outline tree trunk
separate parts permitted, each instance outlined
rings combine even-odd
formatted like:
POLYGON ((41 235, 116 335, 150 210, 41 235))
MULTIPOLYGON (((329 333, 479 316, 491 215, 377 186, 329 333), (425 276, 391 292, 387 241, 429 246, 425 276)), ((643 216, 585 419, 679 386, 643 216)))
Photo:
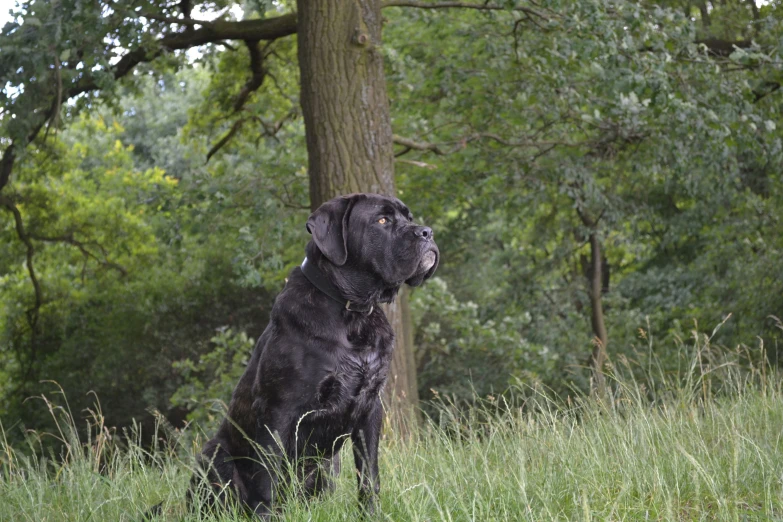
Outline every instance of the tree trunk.
POLYGON ((606 287, 608 291, 608 263, 603 259, 600 242, 598 235, 598 224, 603 212, 595 219, 578 207, 577 212, 584 226, 590 229, 589 239, 591 254, 591 258, 587 277, 589 284, 588 290, 591 306, 591 322, 593 334, 593 348, 589 362, 593 375, 593 392, 597 394, 600 399, 606 398, 606 381, 603 369, 607 359, 606 349, 608 341, 608 333, 605 325, 602 301, 602 295, 606 287), (607 273, 605 278, 603 271, 604 263, 607 267, 607 273))
MULTIPOLYGON (((301 97, 309 162, 310 200, 312 210, 334 196, 355 192, 368 192, 395 195, 393 141, 383 63, 381 52, 381 4, 379 0, 298 0, 298 52, 301 80, 301 97)), ((396 344, 389 381, 386 388, 386 406, 396 420, 406 419, 418 400, 407 292, 402 291, 395 303, 383 308, 395 332, 396 344)))
POLYGON ((593 371, 595 391, 602 400, 606 395, 606 383, 603 369, 606 361, 606 348, 608 340, 608 335, 604 320, 602 304, 602 294, 603 286, 601 249, 597 231, 593 230, 589 238, 591 250, 591 263, 590 286, 591 322, 594 336, 591 363, 593 371))
POLYGON ((700 1, 696 4, 700 12, 700 16, 703 28, 708 28, 711 24, 711 19, 708 7, 707 6, 706 1, 700 1))

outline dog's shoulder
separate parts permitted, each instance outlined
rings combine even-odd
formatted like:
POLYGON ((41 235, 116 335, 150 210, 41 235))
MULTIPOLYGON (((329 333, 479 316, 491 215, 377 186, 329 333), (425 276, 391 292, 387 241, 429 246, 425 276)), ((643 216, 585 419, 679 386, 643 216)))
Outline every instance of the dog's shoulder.
POLYGON ((327 296, 316 289, 306 278, 299 267, 295 267, 290 273, 283 290, 278 294, 272 310, 271 319, 282 324, 292 323, 292 325, 308 331, 313 327, 332 322, 335 318, 333 313, 334 305, 327 296))

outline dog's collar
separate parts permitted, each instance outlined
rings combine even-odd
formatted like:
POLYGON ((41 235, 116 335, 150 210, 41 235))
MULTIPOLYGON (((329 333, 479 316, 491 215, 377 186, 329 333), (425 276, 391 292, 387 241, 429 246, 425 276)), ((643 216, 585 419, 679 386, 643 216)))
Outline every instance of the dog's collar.
POLYGON ((310 262, 306 256, 301 266, 301 271, 310 282, 323 293, 343 306, 349 311, 362 313, 368 315, 373 312, 374 306, 372 305, 362 307, 357 305, 349 300, 344 299, 337 288, 323 273, 316 265, 317 264, 310 262))

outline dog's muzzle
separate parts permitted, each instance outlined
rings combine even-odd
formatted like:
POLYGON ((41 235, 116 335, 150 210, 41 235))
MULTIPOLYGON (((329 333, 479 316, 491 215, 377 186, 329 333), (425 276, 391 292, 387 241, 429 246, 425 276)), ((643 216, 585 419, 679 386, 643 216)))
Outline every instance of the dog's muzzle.
POLYGON ((435 264, 436 260, 436 256, 435 252, 430 250, 425 253, 422 257, 420 264, 422 271, 427 271, 435 264))

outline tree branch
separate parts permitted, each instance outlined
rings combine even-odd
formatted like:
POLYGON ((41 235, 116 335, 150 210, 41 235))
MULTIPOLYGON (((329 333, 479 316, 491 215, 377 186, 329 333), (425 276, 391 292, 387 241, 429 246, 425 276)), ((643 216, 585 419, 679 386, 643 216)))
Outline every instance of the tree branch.
POLYGON ((199 25, 204 26, 213 26, 213 21, 191 19, 190 17, 182 18, 155 14, 153 13, 142 12, 137 15, 152 20, 164 22, 170 24, 178 24, 191 27, 199 25))
MULTIPOLYGON (((152 61, 165 51, 185 50, 196 46, 228 40, 240 40, 249 41, 272 40, 294 34, 297 28, 296 14, 292 13, 274 18, 259 20, 225 21, 220 20, 207 23, 201 28, 193 31, 172 34, 162 37, 152 46, 138 48, 123 56, 113 68, 113 75, 116 80, 128 74, 134 67, 140 63, 152 61)), ((67 97, 70 98, 98 88, 95 79, 91 77, 86 77, 68 91, 67 97)))
POLYGON ((123 277, 128 275, 127 271, 124 267, 105 258, 106 252, 99 244, 98 247, 104 255, 104 259, 100 258, 86 248, 86 244, 75 239, 72 234, 61 236, 43 236, 35 234, 29 234, 29 237, 34 240, 52 243, 64 243, 74 246, 87 258, 93 259, 104 266, 118 271, 123 277))
MULTIPOLYGON (((183 50, 202 45, 230 40, 273 40, 297 33, 297 20, 295 12, 273 18, 258 20, 226 21, 220 20, 203 23, 200 29, 165 35, 151 45, 137 48, 123 56, 111 69, 114 80, 119 79, 129 74, 137 64, 151 61, 167 51, 183 50)), ((31 132, 22 139, 14 140, 4 151, 0 166, 0 193, 7 184, 10 178, 16 157, 15 152, 16 147, 23 149, 35 139, 46 122, 50 120, 59 106, 58 100, 53 100, 45 111, 39 107, 30 112, 29 117, 38 119, 31 132)), ((63 101, 100 88, 95 77, 88 73, 78 81, 62 91, 58 98, 63 101)), ((178 23, 185 23, 181 19, 176 19, 178 23)), ((152 16, 147 14, 141 16, 152 16)))
POLYGON ((240 92, 234 104, 233 109, 236 112, 240 111, 249 98, 251 94, 260 88, 266 76, 266 72, 263 66, 263 61, 265 54, 259 49, 259 40, 245 41, 250 57, 250 67, 252 74, 240 92))
POLYGON ((30 327, 34 330, 38 319, 38 313, 44 301, 42 289, 34 268, 33 261, 33 257, 35 253, 35 249, 31 239, 26 232, 20 211, 13 201, 7 198, 0 196, 0 204, 11 212, 14 218, 16 231, 19 238, 26 246, 26 265, 32 285, 34 289, 34 307, 28 311, 28 319, 30 323, 30 327))
POLYGON ((777 82, 765 82, 764 86, 769 87, 766 91, 756 90, 754 92, 754 97, 753 104, 758 102, 765 97, 777 91, 781 88, 781 83, 777 82))
POLYGON ((603 208, 597 218, 592 218, 580 208, 577 205, 576 210, 578 215, 583 224, 588 228, 595 229, 598 225, 605 211, 603 208))
POLYGON ((464 137, 455 141, 439 144, 427 142, 422 142, 396 135, 393 136, 393 142, 398 145, 402 145, 405 149, 394 156, 399 157, 412 150, 417 150, 427 152, 431 152, 437 155, 449 155, 465 148, 469 143, 485 139, 494 141, 504 146, 509 147, 546 148, 550 150, 556 146, 575 147, 588 146, 590 142, 573 142, 553 140, 530 140, 526 139, 515 141, 504 138, 494 133, 475 133, 464 137), (452 145, 451 149, 442 148, 447 145, 452 145))
POLYGON ((419 142, 395 134, 393 137, 393 143, 404 146, 407 150, 400 154, 399 155, 403 154, 408 151, 411 150, 427 151, 432 152, 437 155, 445 155, 449 153, 442 150, 439 145, 427 142, 419 142))
POLYGON ((207 153, 206 163, 223 147, 231 140, 248 120, 257 122, 265 130, 259 136, 258 141, 263 137, 275 137, 287 120, 296 114, 295 110, 292 110, 276 122, 269 124, 259 117, 247 117, 237 120, 227 132, 207 153))
POLYGON ((269 193, 276 199, 285 207, 300 210, 310 210, 310 204, 302 205, 304 204, 295 203, 291 201, 293 199, 289 193, 287 186, 283 185, 284 192, 286 193, 286 198, 281 197, 274 189, 269 189, 269 193))
POLYGON ((402 159, 396 159, 395 162, 398 163, 402 163, 412 165, 417 167, 424 168, 431 170, 435 170, 438 168, 437 165, 419 161, 402 159))
POLYGON ((504 138, 494 133, 476 133, 467 140, 472 141, 479 139, 487 139, 492 140, 502 145, 512 147, 533 147, 537 148, 542 147, 560 146, 571 147, 579 147, 589 145, 589 142, 573 142, 554 140, 526 140, 512 141, 504 138))
POLYGON ((0 193, 9 180, 15 160, 15 146, 12 142, 4 151, 2 158, 0 161, 0 193))
POLYGON ((452 8, 469 9, 489 11, 517 11, 536 16, 544 20, 550 20, 550 17, 532 8, 521 6, 508 7, 489 3, 477 3, 458 1, 442 1, 430 2, 419 0, 387 0, 382 3, 382 8, 391 7, 408 7, 424 9, 447 9, 452 8))
POLYGON ((213 156, 225 145, 226 145, 241 128, 243 124, 247 121, 247 118, 243 118, 234 122, 234 123, 227 133, 209 150, 206 157, 206 163, 208 163, 212 156, 213 156))
POLYGON ((734 52, 735 48, 739 48, 743 49, 751 47, 752 43, 748 41, 733 41, 714 38, 709 38, 705 39, 697 40, 694 42, 698 45, 704 45, 709 53, 714 56, 727 57, 731 55, 734 52))

